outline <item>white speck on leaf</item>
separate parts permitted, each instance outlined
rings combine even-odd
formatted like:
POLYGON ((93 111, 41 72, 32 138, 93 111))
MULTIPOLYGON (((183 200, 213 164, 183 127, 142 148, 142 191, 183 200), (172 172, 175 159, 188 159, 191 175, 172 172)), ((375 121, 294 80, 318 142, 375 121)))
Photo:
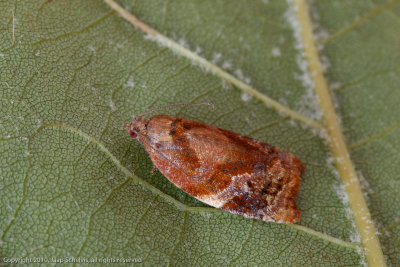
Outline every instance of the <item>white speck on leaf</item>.
POLYGON ((369 195, 370 195, 374 194, 374 190, 370 187, 370 185, 363 175, 361 171, 359 171, 357 172, 360 183, 364 197, 366 200, 367 204, 371 204, 370 203, 369 195))
POLYGON ((201 212, 200 215, 206 218, 211 218, 212 214, 208 212, 201 212))
POLYGON ((220 53, 215 53, 214 52, 213 57, 211 61, 214 65, 215 64, 219 62, 222 56, 222 54, 220 53))
MULTIPOLYGON (((351 241, 356 243, 360 243, 361 238, 359 233, 355 224, 353 212, 349 205, 349 200, 345 187, 346 186, 339 182, 335 185, 334 186, 334 190, 339 198, 342 202, 345 209, 344 208, 345 214, 347 219, 352 222, 352 227, 350 230, 350 239, 351 241)), ((330 159, 333 165, 333 158, 330 159)), ((337 175, 339 175, 336 170, 337 175)))
POLYGON ((110 99, 109 104, 109 105, 111 109, 111 111, 115 111, 116 109, 116 107, 113 101, 110 99))
POLYGON ((279 47, 273 47, 271 52, 273 57, 279 57, 281 56, 281 52, 279 47))
POLYGON ((203 50, 201 47, 197 46, 195 50, 195 52, 196 54, 200 54, 203 50))
POLYGON ((222 80, 222 88, 226 90, 232 89, 232 85, 228 82, 226 80, 222 80))
POLYGON ((245 79, 244 78, 244 77, 243 73, 241 69, 236 69, 235 72, 234 72, 237 77, 241 80, 245 79))
POLYGON ((125 85, 127 87, 134 88, 135 84, 133 75, 132 77, 131 75, 125 85))
POLYGON ((337 89, 341 87, 341 83, 339 82, 332 82, 331 84, 330 82, 329 88, 333 90, 337 89))
POLYGON ((241 97, 242 101, 247 102, 250 100, 251 100, 252 96, 247 93, 242 93, 241 97))
POLYGON ((232 69, 232 63, 228 61, 226 61, 222 64, 222 68, 225 69, 232 69))
POLYGON ((90 45, 89 44, 88 49, 95 54, 96 52, 96 50, 94 46, 90 45))
POLYGON ((319 109, 318 100, 314 93, 314 84, 311 78, 311 76, 308 70, 308 63, 305 57, 303 43, 301 37, 301 28, 299 23, 297 19, 296 13, 294 9, 295 5, 294 6, 293 0, 287 0, 289 8, 284 15, 285 18, 289 25, 292 27, 295 41, 294 46, 298 53, 296 57, 296 61, 300 70, 300 73, 294 73, 294 77, 302 82, 303 87, 306 89, 301 101, 297 101, 297 107, 298 111, 305 115, 314 119, 318 120, 323 116, 319 109))
POLYGON ((182 38, 179 40, 179 44, 182 46, 186 48, 189 48, 189 46, 186 40, 182 38))

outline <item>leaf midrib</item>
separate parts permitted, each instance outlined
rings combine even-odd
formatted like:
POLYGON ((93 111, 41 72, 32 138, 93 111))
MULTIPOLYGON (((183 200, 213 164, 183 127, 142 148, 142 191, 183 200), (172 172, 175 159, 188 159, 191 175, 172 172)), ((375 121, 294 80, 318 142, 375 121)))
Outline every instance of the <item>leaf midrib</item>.
POLYGON ((354 219, 360 235, 364 250, 368 263, 372 266, 386 266, 381 246, 367 205, 361 187, 354 165, 349 155, 349 150, 344 140, 343 134, 324 75, 319 55, 314 39, 312 24, 308 9, 308 6, 305 0, 294 0, 297 19, 300 25, 301 33, 301 38, 306 56, 311 77, 313 81, 316 94, 318 96, 320 108, 323 114, 323 119, 325 123, 325 128, 329 137, 328 144, 335 160, 335 164, 338 170, 347 194, 349 198, 349 204, 354 216, 354 219))

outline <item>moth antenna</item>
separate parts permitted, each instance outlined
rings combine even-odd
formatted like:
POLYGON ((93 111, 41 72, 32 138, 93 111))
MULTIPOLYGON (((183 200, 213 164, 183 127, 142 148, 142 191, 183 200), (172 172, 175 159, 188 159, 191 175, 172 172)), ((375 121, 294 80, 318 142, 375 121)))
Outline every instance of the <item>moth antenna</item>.
POLYGON ((135 116, 135 118, 137 118, 145 115, 149 113, 153 112, 157 110, 170 108, 181 107, 189 106, 200 105, 208 105, 214 108, 214 106, 212 103, 208 102, 199 102, 197 103, 186 103, 178 104, 168 105, 162 106, 148 110, 140 114, 135 116))

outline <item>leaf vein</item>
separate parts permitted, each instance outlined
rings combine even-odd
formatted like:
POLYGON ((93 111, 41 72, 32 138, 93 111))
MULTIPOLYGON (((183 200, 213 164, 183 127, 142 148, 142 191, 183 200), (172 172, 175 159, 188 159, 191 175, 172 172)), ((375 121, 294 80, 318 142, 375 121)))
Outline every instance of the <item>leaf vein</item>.
MULTIPOLYGON (((130 179, 129 175, 128 178, 122 183, 118 186, 112 189, 111 190, 109 194, 105 200, 89 217, 89 224, 87 233, 85 239, 82 244, 78 251, 77 256, 76 254, 75 258, 79 258, 84 248, 85 248, 91 234, 93 227, 93 219, 96 214, 106 206, 109 200, 110 200, 114 193, 120 190, 126 185, 127 185, 130 180, 130 179)), ((75 266, 76 263, 75 262, 73 266, 75 266)))
POLYGON ((25 196, 27 182, 29 178, 29 172, 31 168, 31 163, 29 159, 28 160, 28 165, 25 176, 23 181, 22 192, 22 199, 20 203, 16 209, 13 215, 13 218, 5 228, 0 238, 0 241, 4 241, 7 234, 10 229, 15 222, 15 219, 16 221, 18 215, 26 201, 26 194, 25 196))
POLYGON ((254 230, 254 228, 255 220, 252 220, 251 227, 249 231, 249 233, 247 238, 242 244, 239 252, 237 256, 234 258, 232 260, 228 265, 228 266, 232 266, 243 254, 244 248, 249 241, 250 243, 250 240, 252 237, 254 230))
MULTIPOLYGON (((45 38, 31 43, 20 43, 20 45, 28 46, 38 45, 46 42, 59 40, 63 38, 82 33, 89 30, 94 27, 98 24, 105 20, 109 17, 114 14, 114 11, 111 11, 85 26, 79 29, 72 31, 67 32, 54 37, 45 38)), ((8 47, 7 49, 3 50, 3 52, 8 51, 8 47)))
POLYGON ((379 71, 372 73, 367 73, 365 74, 361 77, 341 85, 341 86, 331 90, 335 91, 342 90, 346 89, 350 87, 353 87, 357 85, 367 81, 372 78, 379 77, 379 76, 393 73, 399 70, 400 67, 396 67, 396 68, 379 71))
POLYGON ((350 145, 349 148, 351 151, 356 149, 362 146, 364 146, 385 136, 391 132, 395 130, 399 127, 400 127, 400 120, 398 120, 398 121, 388 127, 387 127, 378 133, 362 140, 358 141, 353 144, 350 145))
POLYGON ((385 11, 389 9, 394 5, 400 1, 398 0, 392 0, 382 5, 377 7, 368 13, 362 16, 349 25, 337 31, 333 34, 326 38, 322 43, 326 44, 333 40, 338 38, 359 27, 367 21, 372 18, 385 11))
POLYGON ((178 241, 175 246, 174 246, 172 251, 170 255, 169 262, 169 267, 172 263, 173 257, 174 256, 176 251, 181 244, 182 244, 183 240, 183 236, 186 229, 188 218, 188 214, 186 210, 182 212, 184 212, 184 219, 181 230, 178 241))

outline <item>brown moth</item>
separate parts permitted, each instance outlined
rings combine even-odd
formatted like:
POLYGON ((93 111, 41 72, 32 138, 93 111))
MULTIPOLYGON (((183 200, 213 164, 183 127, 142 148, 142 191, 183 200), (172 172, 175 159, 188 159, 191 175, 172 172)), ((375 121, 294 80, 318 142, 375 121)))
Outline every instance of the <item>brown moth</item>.
POLYGON ((144 146, 156 168, 179 188, 203 202, 220 209, 249 218, 259 219, 267 222, 290 223, 298 222, 300 218, 300 212, 296 205, 295 200, 300 183, 300 177, 305 168, 299 159, 291 154, 276 147, 231 131, 222 129, 202 123, 166 115, 155 115, 146 120, 142 116, 159 109, 173 107, 178 107, 190 105, 211 104, 207 103, 195 103, 193 104, 181 104, 159 107, 136 116, 131 123, 126 123, 124 127, 131 137, 136 139, 144 146))

